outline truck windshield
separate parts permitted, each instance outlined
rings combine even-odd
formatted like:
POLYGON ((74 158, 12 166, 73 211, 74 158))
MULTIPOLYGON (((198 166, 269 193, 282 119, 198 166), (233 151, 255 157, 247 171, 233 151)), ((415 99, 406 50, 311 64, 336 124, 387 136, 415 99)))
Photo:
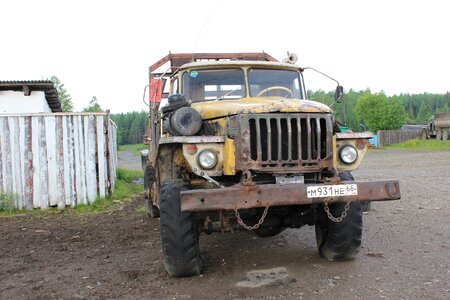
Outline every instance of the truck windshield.
POLYGON ((194 102, 202 101, 221 100, 232 100, 239 99, 245 96, 245 86, 244 71, 240 69, 202 69, 198 70, 191 70, 183 74, 183 92, 187 98, 194 102))
POLYGON ((250 69, 248 73, 251 97, 275 96, 289 98, 296 98, 301 99, 303 98, 301 94, 299 73, 295 71, 285 70, 263 69, 250 69))

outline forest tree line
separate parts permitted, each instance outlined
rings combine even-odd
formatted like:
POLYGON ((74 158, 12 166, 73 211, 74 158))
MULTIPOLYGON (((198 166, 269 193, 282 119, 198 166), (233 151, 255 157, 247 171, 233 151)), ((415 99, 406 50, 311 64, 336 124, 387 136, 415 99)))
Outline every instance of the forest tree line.
MULTIPOLYGON (((343 95, 341 103, 335 102, 335 91, 308 90, 308 98, 325 104, 331 107, 335 115, 336 121, 350 128, 354 131, 368 131, 376 132, 380 130, 398 129, 405 124, 427 124, 435 113, 450 112, 450 93, 440 94, 427 93, 417 94, 404 94, 388 96, 382 92, 372 93, 369 89, 360 91, 351 89, 343 95)), ((116 123, 118 134, 118 145, 142 143, 149 120, 149 111, 144 111, 115 114, 111 115, 112 120, 116 123)), ((64 86, 55 75, 48 79, 54 82, 64 112, 74 111, 72 99, 64 86)), ((98 112, 103 111, 97 99, 94 95, 88 105, 81 111, 88 112, 98 112)))
MULTIPOLYGON (((435 113, 444 112, 450 112, 450 93, 442 94, 433 94, 429 93, 419 94, 403 94, 392 96, 387 96, 383 93, 371 93, 370 90, 359 91, 355 91, 351 89, 343 95, 342 103, 336 103, 334 99, 334 91, 327 92, 322 90, 316 91, 308 91, 308 98, 328 105, 333 109, 337 121, 349 127, 354 131, 362 131, 369 130, 375 132, 382 129, 398 129, 405 124, 426 124, 435 113)), ((118 131, 118 142, 120 145, 141 143, 149 121, 149 112, 141 111, 116 114, 110 116, 117 125, 118 131)))
POLYGON ((387 96, 383 92, 377 93, 373 93, 369 90, 357 91, 351 89, 342 96, 342 103, 335 103, 334 98, 334 92, 318 91, 308 91, 308 98, 326 104, 332 108, 338 122, 349 127, 354 131, 362 131, 369 130, 375 132, 378 130, 398 129, 405 124, 427 124, 435 113, 450 112, 450 93, 440 94, 425 93, 419 94, 403 94, 391 96, 387 96))

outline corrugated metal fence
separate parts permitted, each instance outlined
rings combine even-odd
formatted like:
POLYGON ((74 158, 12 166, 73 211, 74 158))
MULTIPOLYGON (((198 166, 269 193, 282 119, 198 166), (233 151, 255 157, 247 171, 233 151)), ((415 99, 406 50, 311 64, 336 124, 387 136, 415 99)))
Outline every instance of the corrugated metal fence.
POLYGON ((117 161, 116 126, 109 118, 108 113, 54 113, 56 114, 0 115, 0 194, 4 200, 8 199, 14 207, 21 209, 44 208, 55 206, 61 208, 91 203, 99 196, 103 197, 114 191, 117 161))
POLYGON ((390 144, 395 144, 402 143, 408 140, 420 138, 422 138, 422 131, 417 131, 397 130, 381 130, 377 132, 378 138, 378 143, 379 147, 383 147, 390 144))

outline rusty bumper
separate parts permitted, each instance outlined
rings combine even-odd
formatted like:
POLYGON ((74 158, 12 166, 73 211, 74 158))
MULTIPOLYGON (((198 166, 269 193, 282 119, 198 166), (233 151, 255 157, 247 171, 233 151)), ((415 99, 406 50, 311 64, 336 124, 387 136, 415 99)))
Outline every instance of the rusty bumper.
POLYGON ((239 184, 235 186, 215 189, 205 189, 185 191, 181 192, 181 211, 211 211, 224 210, 245 209, 270 206, 303 205, 327 202, 373 201, 381 201, 396 200, 400 199, 399 181, 395 180, 389 180, 387 181, 357 182, 342 182, 338 184, 357 184, 358 195, 331 197, 309 198, 307 194, 307 187, 316 186, 313 184, 305 184, 301 183, 278 185, 280 184, 252 185, 243 185, 239 184))

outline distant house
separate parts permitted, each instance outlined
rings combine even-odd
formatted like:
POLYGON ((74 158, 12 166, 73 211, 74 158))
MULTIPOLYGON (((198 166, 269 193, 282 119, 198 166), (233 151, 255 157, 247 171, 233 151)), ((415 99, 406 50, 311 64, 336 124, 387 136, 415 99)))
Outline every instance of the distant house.
POLYGON ((0 114, 19 113, 42 113, 61 112, 61 104, 58 98, 57 90, 56 89, 51 81, 0 81, 0 114))

